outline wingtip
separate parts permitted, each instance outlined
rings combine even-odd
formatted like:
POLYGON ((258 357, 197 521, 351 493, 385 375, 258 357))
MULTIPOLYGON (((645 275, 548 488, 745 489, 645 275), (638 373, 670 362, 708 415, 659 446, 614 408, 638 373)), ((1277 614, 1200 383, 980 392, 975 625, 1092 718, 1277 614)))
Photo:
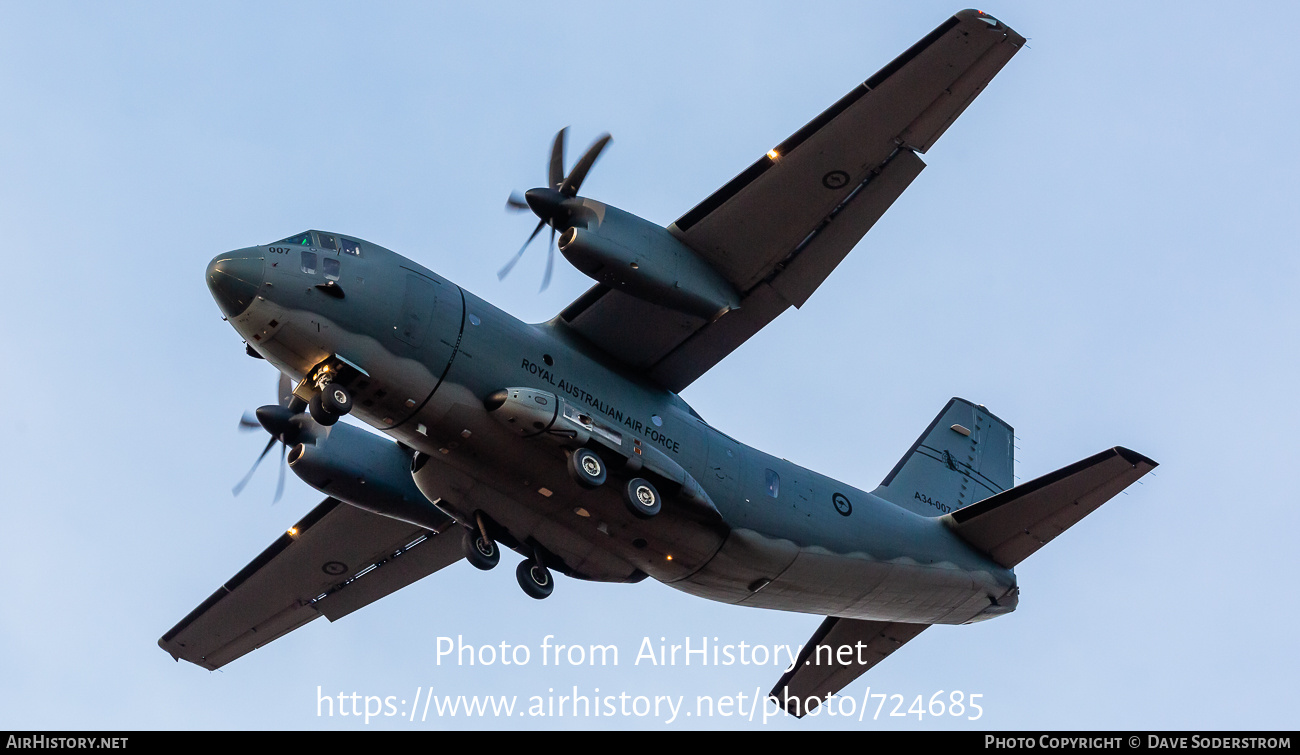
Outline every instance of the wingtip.
POLYGON ((1125 447, 1116 446, 1113 450, 1129 463, 1135 466, 1140 464, 1144 464, 1152 468, 1159 466, 1158 462, 1155 461, 1146 456, 1125 447))

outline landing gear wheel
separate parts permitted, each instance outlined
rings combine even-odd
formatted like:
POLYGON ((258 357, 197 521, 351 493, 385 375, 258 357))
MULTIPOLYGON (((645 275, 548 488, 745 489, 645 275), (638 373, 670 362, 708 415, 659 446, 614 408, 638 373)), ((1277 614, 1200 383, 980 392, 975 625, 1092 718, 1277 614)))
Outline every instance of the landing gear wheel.
POLYGON ((349 413, 353 406, 352 398, 349 393, 344 387, 332 384, 326 386, 321 393, 321 402, 322 408, 335 415, 340 417, 349 413))
POLYGON ((552 593, 554 586, 553 576, 545 566, 529 559, 520 562, 516 570, 517 581, 525 593, 530 597, 540 600, 546 598, 552 593))
POLYGON ((475 530, 465 529, 462 541, 462 547, 467 561, 475 568, 486 571, 490 570, 498 564, 500 559, 500 549, 493 540, 484 537, 475 530))
POLYGON ((331 412, 323 406, 321 394, 316 394, 310 401, 308 407, 310 415, 314 421, 323 426, 331 426, 337 422, 340 415, 331 412))
POLYGON ((661 498, 658 491, 649 481, 642 478, 634 478, 625 485, 623 499, 630 512, 638 518, 648 519, 658 514, 661 509, 661 498))
POLYGON ((587 448, 578 448, 569 457, 569 469, 572 476, 579 485, 591 489, 601 486, 606 480, 606 466, 600 456, 587 448))

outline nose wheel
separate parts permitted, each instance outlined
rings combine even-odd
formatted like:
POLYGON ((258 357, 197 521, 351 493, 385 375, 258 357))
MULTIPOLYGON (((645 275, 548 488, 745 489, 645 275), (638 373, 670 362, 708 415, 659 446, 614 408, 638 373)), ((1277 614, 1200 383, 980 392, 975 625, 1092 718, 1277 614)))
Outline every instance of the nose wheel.
POLYGON ((336 423, 340 417, 349 413, 353 406, 352 398, 347 390, 340 385, 328 384, 312 398, 309 404, 309 411, 313 419, 319 424, 326 426, 330 426, 336 423))
POLYGON ((554 586, 554 579, 547 567, 539 562, 532 559, 527 559, 520 562, 516 570, 516 575, 519 585, 528 596, 540 600, 546 598, 552 593, 554 586))

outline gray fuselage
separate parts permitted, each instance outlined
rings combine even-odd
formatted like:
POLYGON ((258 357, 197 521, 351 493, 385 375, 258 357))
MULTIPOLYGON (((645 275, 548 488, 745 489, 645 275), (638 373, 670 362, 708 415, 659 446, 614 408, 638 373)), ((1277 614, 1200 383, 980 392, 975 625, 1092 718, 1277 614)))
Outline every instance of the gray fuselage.
POLYGON ((402 256, 368 242, 340 237, 357 253, 278 243, 218 255, 208 268, 210 288, 230 323, 253 349, 284 373, 299 381, 325 360, 337 357, 360 369, 347 383, 354 401, 353 416, 426 457, 414 477, 418 487, 437 507, 469 527, 480 513, 494 522, 504 544, 531 555, 540 550, 551 568, 581 579, 633 582, 647 575, 688 593, 728 603, 868 620, 957 624, 990 618, 1015 608, 1016 576, 965 544, 924 508, 910 509, 741 444, 708 425, 680 397, 637 376, 559 322, 527 325, 402 256), (648 520, 632 516, 619 500, 625 476, 614 475, 598 490, 582 489, 566 472, 565 448, 544 437, 522 437, 491 417, 483 399, 508 386, 551 393, 679 464, 708 493, 709 506, 680 506, 670 493, 660 514, 648 520))

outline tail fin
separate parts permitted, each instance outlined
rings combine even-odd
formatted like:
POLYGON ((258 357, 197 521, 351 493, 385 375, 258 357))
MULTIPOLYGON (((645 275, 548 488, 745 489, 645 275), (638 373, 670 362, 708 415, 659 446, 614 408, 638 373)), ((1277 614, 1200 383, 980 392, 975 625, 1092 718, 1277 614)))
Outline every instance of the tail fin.
POLYGON ((1013 429, 986 409, 959 398, 952 398, 873 493, 900 506, 928 516, 943 516, 1012 487, 1014 458, 1013 429))

